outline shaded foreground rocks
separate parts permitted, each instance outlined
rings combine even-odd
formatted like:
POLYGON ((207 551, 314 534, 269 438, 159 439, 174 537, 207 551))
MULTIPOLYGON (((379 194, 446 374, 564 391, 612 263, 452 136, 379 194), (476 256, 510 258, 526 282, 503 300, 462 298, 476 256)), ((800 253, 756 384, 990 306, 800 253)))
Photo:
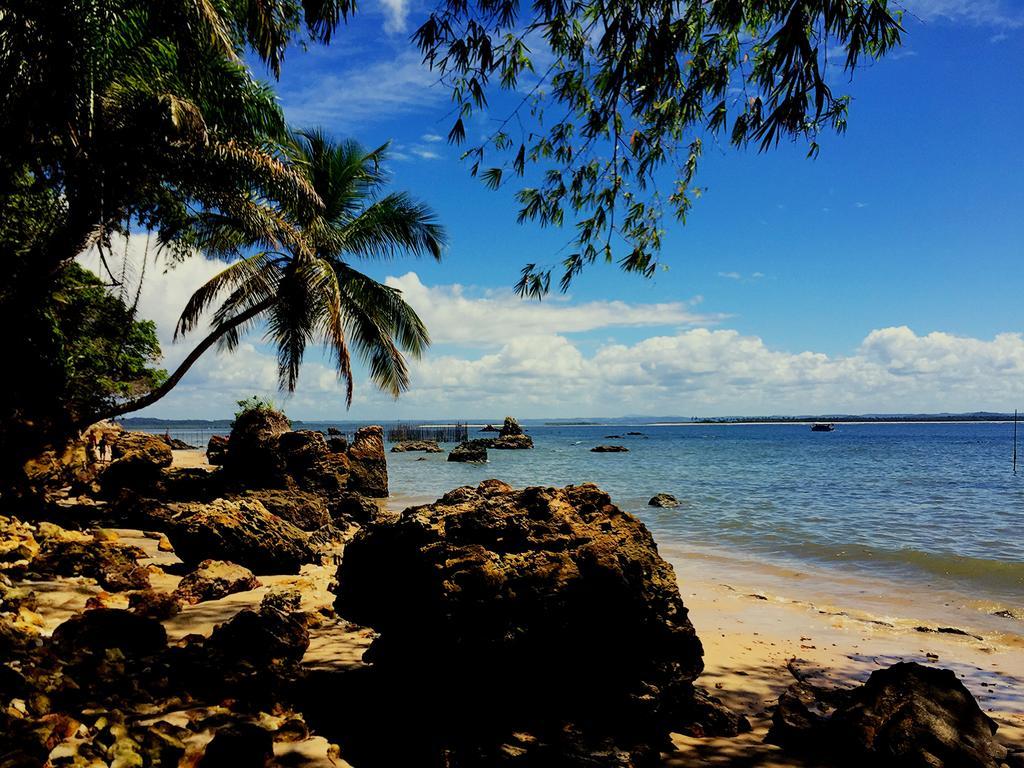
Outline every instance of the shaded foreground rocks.
POLYGON ((490 441, 483 439, 464 441, 458 445, 448 454, 447 461, 456 462, 473 462, 482 463, 487 461, 487 447, 490 441))
MULTIPOLYGON (((372 662, 368 689, 408 708, 400 715, 431 733, 431 738, 405 740, 408 752, 388 758, 436 765, 442 751, 449 765, 596 765, 635 766, 652 764, 671 731, 685 728, 703 704, 695 699, 693 681, 702 670, 702 646, 689 620, 671 566, 661 558, 648 530, 594 485, 515 490, 496 480, 453 490, 433 504, 407 509, 396 523, 365 529, 350 543, 338 573, 340 588, 335 605, 340 615, 381 632, 363 658, 372 662)), ((351 762, 360 765, 383 765, 368 741, 361 752, 356 733, 351 762)), ((389 718, 389 728, 407 726, 389 718)))
POLYGON ((296 574, 304 563, 314 562, 318 555, 302 531, 292 524, 270 513, 259 501, 242 499, 218 499, 208 503, 174 503, 152 509, 153 520, 165 532, 179 557, 187 563, 198 563, 210 559, 225 559, 244 566, 259 574, 296 574))
POLYGON ((780 698, 767 740, 792 751, 843 759, 849 765, 871 765, 905 768, 997 768, 1006 756, 1007 749, 995 740, 996 724, 984 713, 953 671, 928 667, 915 663, 899 663, 887 668, 873 672, 865 684, 850 690, 823 689, 803 682, 791 686, 780 698))
POLYGON ((672 494, 660 493, 651 498, 648 503, 649 506, 664 508, 673 508, 679 506, 679 502, 672 494))

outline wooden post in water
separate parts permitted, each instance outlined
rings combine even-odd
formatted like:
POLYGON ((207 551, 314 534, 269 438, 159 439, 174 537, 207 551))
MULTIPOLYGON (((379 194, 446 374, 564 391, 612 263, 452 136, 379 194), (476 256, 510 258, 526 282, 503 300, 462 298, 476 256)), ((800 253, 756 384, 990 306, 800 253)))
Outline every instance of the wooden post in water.
POLYGON ((1013 473, 1016 474, 1017 452, 1017 409, 1015 409, 1014 419, 1013 442, 1013 473))

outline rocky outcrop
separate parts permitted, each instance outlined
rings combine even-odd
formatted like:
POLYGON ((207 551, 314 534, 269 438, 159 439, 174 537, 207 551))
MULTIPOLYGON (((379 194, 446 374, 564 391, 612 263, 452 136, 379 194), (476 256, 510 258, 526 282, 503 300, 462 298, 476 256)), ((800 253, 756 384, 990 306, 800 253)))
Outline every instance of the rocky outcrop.
POLYGON ((215 466, 219 466, 224 464, 228 448, 229 440, 227 437, 220 435, 211 436, 206 449, 206 455, 208 463, 215 466))
POLYGON ((534 445, 532 438, 524 434, 497 437, 489 440, 487 440, 488 447, 499 450, 522 449, 532 449, 534 445))
POLYGON ((148 511, 155 526, 165 531, 177 555, 187 563, 198 563, 210 559, 224 559, 245 566, 257 574, 296 574, 302 564, 316 561, 317 555, 299 528, 269 512, 260 502, 252 499, 217 499, 207 504, 190 502, 151 506, 148 511))
POLYGON ((520 425, 514 417, 510 416, 506 416, 502 427, 500 431, 499 436, 503 437, 516 436, 524 434, 520 425))
POLYGON ((334 522, 346 524, 351 523, 364 524, 376 521, 381 516, 381 506, 372 499, 353 492, 347 492, 331 499, 330 512, 334 522))
POLYGON ((326 439, 322 433, 309 430, 282 433, 278 438, 278 448, 283 459, 289 486, 296 486, 305 490, 316 490, 329 494, 337 493, 347 487, 350 471, 350 462, 345 453, 330 452, 326 439))
POLYGON ((792 751, 823 755, 839 755, 851 764, 884 766, 888 768, 935 768, 939 766, 957 766, 961 768, 996 768, 1006 756, 1006 748, 995 740, 996 725, 981 709, 953 671, 928 667, 914 663, 900 663, 873 672, 865 684, 850 690, 824 689, 800 682, 781 695, 767 740, 792 751))
MULTIPOLYGON (((639 765, 619 759, 655 759, 670 731, 684 726, 694 703, 693 681, 702 670, 702 649, 679 593, 674 571, 659 555, 649 531, 635 518, 621 511, 594 485, 514 490, 495 480, 453 490, 433 504, 407 509, 395 524, 363 529, 349 545, 338 573, 340 587, 335 606, 341 616, 371 626, 380 633, 366 655, 378 674, 402 677, 406 688, 422 691, 417 706, 438 713, 438 728, 447 729, 448 747, 469 763, 469 754, 498 754, 503 743, 519 740, 526 756, 545 743, 547 765, 639 765), (579 732, 574 744, 605 744, 607 759, 574 755, 559 733, 579 732)), ((538 766, 539 752, 522 764, 538 766)))
POLYGON ((479 432, 499 432, 500 430, 491 424, 487 424, 487 425, 479 430, 479 432))
POLYGON ((679 502, 673 495, 665 493, 658 493, 649 500, 648 505, 650 506, 662 508, 673 508, 679 506, 679 502))
POLYGON ((74 616, 58 626, 53 632, 51 642, 59 650, 78 654, 85 650, 100 651, 117 648, 127 654, 144 655, 157 653, 167 645, 166 631, 158 621, 121 609, 97 608, 74 616))
POLYGON ((482 463, 487 461, 487 452, 488 440, 472 440, 461 443, 457 446, 448 454, 447 461, 454 462, 467 462, 482 463))
POLYGON ((407 440, 399 442, 392 446, 391 452, 416 452, 439 453, 444 452, 435 440, 407 440))
POLYGON ((173 458, 171 447, 161 438, 148 433, 124 431, 118 436, 111 446, 111 462, 101 474, 100 481, 105 493, 112 494, 124 489, 143 491, 152 487, 160 480, 161 470, 171 465, 173 458))
POLYGON ((371 497, 388 497, 388 480, 386 458, 383 439, 383 428, 375 425, 360 428, 356 433, 347 453, 351 473, 348 485, 349 490, 371 497))
POLYGON ((618 445, 600 445, 591 449, 591 452, 600 453, 612 453, 629 452, 629 449, 624 446, 618 445))
POLYGON ((249 490, 233 498, 258 501, 271 513, 289 522, 304 531, 315 531, 332 522, 329 501, 330 497, 322 493, 314 493, 302 490, 280 489, 249 490))
POLYGON ((249 569, 233 563, 220 560, 204 560, 195 570, 185 575, 174 590, 174 596, 183 603, 191 605, 210 600, 216 600, 229 595, 259 588, 260 583, 249 569))
POLYGON ((150 586, 149 571, 137 561, 146 554, 137 547, 121 545, 115 541, 71 531, 66 531, 50 523, 41 523, 36 534, 39 544, 38 552, 28 565, 28 573, 35 578, 70 577, 74 576, 92 578, 103 588, 110 591, 119 591, 145 589, 150 586))
POLYGON ((223 464, 225 470, 234 481, 248 488, 283 487, 287 484, 287 475, 284 457, 279 449, 278 438, 292 429, 290 423, 283 413, 265 408, 255 408, 241 412, 233 423, 223 464))

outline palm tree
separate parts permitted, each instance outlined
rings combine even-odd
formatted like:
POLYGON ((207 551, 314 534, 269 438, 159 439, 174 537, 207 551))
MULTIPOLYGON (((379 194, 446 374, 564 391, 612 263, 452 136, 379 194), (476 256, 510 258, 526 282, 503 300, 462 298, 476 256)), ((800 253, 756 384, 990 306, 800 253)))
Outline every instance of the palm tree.
MULTIPOLYGON (((351 404, 353 388, 352 347, 368 366, 371 379, 383 390, 396 397, 410 385, 405 353, 418 358, 430 342, 426 327, 397 289, 379 283, 351 266, 350 259, 391 258, 403 253, 441 258, 446 237, 432 210, 403 192, 380 194, 387 179, 382 169, 388 145, 367 152, 354 141, 334 142, 318 130, 292 134, 289 149, 291 160, 321 201, 322 208, 300 207, 280 210, 276 242, 234 262, 196 291, 183 310, 176 329, 176 338, 192 332, 216 303, 209 332, 162 386, 142 397, 120 405, 91 419, 112 417, 151 405, 172 389, 210 346, 233 351, 245 331, 262 321, 266 326, 266 338, 276 346, 281 389, 293 392, 308 343, 320 341, 331 350, 338 375, 345 385, 347 404, 351 404)), ((214 252, 237 254, 255 243, 233 217, 217 212, 201 217, 195 227, 198 237, 214 252)))

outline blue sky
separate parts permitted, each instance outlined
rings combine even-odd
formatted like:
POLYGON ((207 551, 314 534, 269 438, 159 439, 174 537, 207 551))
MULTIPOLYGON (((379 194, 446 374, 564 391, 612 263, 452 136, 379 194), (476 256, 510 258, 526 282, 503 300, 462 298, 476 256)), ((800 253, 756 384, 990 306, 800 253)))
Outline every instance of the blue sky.
MULTIPOLYGON (((470 177, 456 150, 440 139, 450 127, 450 104, 407 40, 425 10, 412 0, 369 0, 329 48, 290 51, 277 90, 291 123, 322 126, 339 137, 355 137, 368 146, 392 141, 393 188, 407 190, 435 207, 452 240, 442 264, 412 261, 368 265, 367 272, 401 286, 429 322, 437 340, 426 361, 414 368, 413 391, 396 405, 361 380, 351 418, 519 415, 804 413, 814 411, 970 410, 1024 405, 1020 269, 1024 228, 1022 55, 1024 51, 1024 5, 993 0, 923 0, 909 4, 904 48, 834 88, 854 95, 846 136, 825 135, 819 157, 808 161, 804 145, 783 146, 768 154, 709 146, 697 181, 707 189, 684 227, 670 225, 663 259, 670 268, 649 281, 598 265, 583 274, 568 296, 525 307, 509 291, 525 262, 557 263, 571 232, 517 224, 512 189, 492 193, 470 177)), ((205 363, 175 393, 145 413, 161 416, 224 416, 237 396, 273 388, 267 351, 254 336, 248 356, 205 363)), ((299 392, 284 404, 296 418, 346 418, 339 393, 322 361, 314 354, 299 392)), ((147 308, 158 319, 177 310, 178 291, 159 290, 147 308)), ((191 273, 178 269, 166 279, 179 287, 215 268, 199 255, 191 273)), ((480 134, 501 114, 497 107, 469 128, 480 134)), ((166 349, 169 364, 184 355, 177 347, 166 349)))

